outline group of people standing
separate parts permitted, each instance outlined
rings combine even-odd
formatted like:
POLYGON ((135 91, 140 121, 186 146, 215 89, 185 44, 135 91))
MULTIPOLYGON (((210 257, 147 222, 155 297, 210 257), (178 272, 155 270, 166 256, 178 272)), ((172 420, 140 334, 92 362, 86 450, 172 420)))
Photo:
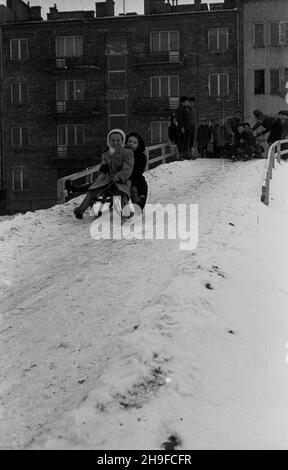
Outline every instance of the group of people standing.
MULTIPOLYGON (((76 185, 69 180, 66 181, 65 187, 70 198, 87 192, 86 196, 79 206, 75 208, 74 213, 77 218, 82 219, 84 212, 98 200, 100 196, 105 199, 120 195, 122 209, 127 206, 130 199, 143 210, 147 200, 148 188, 144 173, 148 159, 145 154, 145 144, 142 137, 136 132, 131 132, 127 137, 121 129, 114 129, 107 135, 107 146, 102 156, 102 162, 96 176, 95 180, 92 184, 76 185)), ((277 141, 288 137, 288 111, 280 111, 276 117, 268 116, 259 110, 254 111, 256 122, 251 130, 250 123, 241 123, 241 113, 238 109, 234 116, 226 118, 219 123, 207 122, 207 118, 202 118, 197 131, 197 139, 198 151, 201 157, 213 156, 247 160, 261 155, 262 149, 256 138, 269 133, 267 141, 269 145, 277 141), (262 128, 255 136, 254 132, 260 128, 262 128)), ((171 142, 177 145, 179 153, 179 159, 195 159, 192 149, 194 145, 195 127, 193 116, 192 105, 195 101, 194 97, 182 97, 176 114, 171 117, 171 124, 169 128, 169 137, 171 142)))
POLYGON ((195 132, 195 122, 193 117, 192 104, 195 100, 194 97, 183 96, 180 100, 180 104, 175 113, 171 117, 170 125, 168 129, 169 141, 177 146, 180 161, 182 159, 196 159, 196 151, 194 145, 194 139, 196 139, 198 153, 200 157, 208 157, 229 158, 233 160, 247 160, 253 158, 261 158, 264 150, 261 144, 260 137, 269 132, 267 141, 269 145, 277 141, 288 137, 288 111, 281 111, 275 116, 269 116, 258 110, 253 111, 257 123, 251 128, 250 122, 241 122, 242 113, 238 109, 234 115, 221 120, 212 120, 208 121, 205 117, 201 118, 196 134, 195 132), (254 132, 261 128, 256 134, 254 132))

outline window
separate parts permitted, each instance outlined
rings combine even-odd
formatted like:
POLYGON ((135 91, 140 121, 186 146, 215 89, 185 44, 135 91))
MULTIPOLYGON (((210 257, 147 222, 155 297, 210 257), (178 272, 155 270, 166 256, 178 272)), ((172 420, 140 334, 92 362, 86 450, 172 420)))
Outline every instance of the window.
POLYGON ((123 88, 127 87, 127 55, 108 55, 108 72, 109 88, 123 88))
POLYGON ((81 36, 65 36, 63 37, 56 37, 56 57, 76 57, 83 56, 83 37, 81 36))
POLYGON ((262 23, 255 23, 254 26, 254 46, 257 47, 264 47, 265 44, 264 39, 264 24, 262 23))
POLYGON ((288 45, 288 21, 283 21, 285 22, 281 22, 280 27, 281 33, 280 31, 281 37, 281 43, 285 44, 283 45, 288 45))
POLYGON ((127 35, 125 34, 118 34, 112 35, 108 34, 106 40, 106 53, 109 54, 126 54, 128 53, 127 42, 127 35))
POLYGON ((168 130, 169 122, 167 121, 153 121, 151 124, 151 143, 159 143, 168 142, 168 130))
POLYGON ((57 145, 62 146, 72 146, 83 145, 84 141, 84 125, 76 124, 73 124, 69 125, 58 125, 57 128, 57 145))
POLYGON ((229 77, 227 73, 221 73, 219 74, 210 74, 209 77, 209 96, 213 97, 226 96, 229 94, 229 77))
POLYGON ((26 104, 29 102, 28 89, 28 84, 26 83, 11 83, 11 104, 18 105, 22 104, 26 104))
POLYGON ((280 44, 280 22, 271 22, 270 25, 270 46, 279 46, 280 44))
POLYGON ((125 100, 114 100, 109 102, 109 129, 119 128, 124 129, 126 128, 127 116, 127 101, 125 100))
POLYGON ((271 69, 270 72, 270 94, 277 95, 281 94, 280 93, 281 80, 280 73, 281 75, 281 70, 277 69, 271 69))
POLYGON ((13 148, 22 147, 27 147, 29 144, 29 131, 27 127, 15 127, 13 128, 12 129, 12 146, 13 148))
POLYGON ((24 169, 14 169, 12 172, 13 190, 16 191, 26 191, 30 189, 30 178, 29 171, 24 169))
POLYGON ((56 100, 59 101, 73 101, 82 100, 84 99, 85 85, 85 81, 83 80, 64 80, 62 81, 57 81, 56 86, 56 100))
POLYGON ((151 32, 150 37, 150 44, 151 50, 152 52, 171 51, 178 51, 179 49, 179 32, 177 31, 161 31, 159 32, 151 32))
POLYGON ((12 39, 10 42, 10 59, 13 60, 26 60, 28 57, 28 40, 26 39, 12 39))
POLYGON ((179 95, 179 76, 163 76, 159 77, 151 77, 151 96, 152 98, 161 97, 178 97, 179 95))
POLYGON ((265 70, 255 70, 254 85, 255 83, 254 89, 254 93, 257 94, 265 94, 265 70))
POLYGON ((224 51, 228 49, 228 28, 219 28, 215 29, 209 29, 208 34, 208 47, 210 51, 224 51))

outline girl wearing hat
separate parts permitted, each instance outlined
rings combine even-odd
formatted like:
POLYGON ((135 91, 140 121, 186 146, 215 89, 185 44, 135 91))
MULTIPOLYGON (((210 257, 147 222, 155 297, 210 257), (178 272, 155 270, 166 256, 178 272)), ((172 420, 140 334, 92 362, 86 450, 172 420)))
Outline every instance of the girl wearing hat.
POLYGON ((130 198, 131 184, 130 178, 132 173, 134 162, 134 157, 133 152, 129 149, 124 148, 126 136, 122 130, 118 129, 112 129, 107 136, 107 141, 108 149, 102 154, 102 163, 95 181, 89 188, 85 198, 79 206, 75 208, 74 215, 81 220, 86 209, 93 204, 99 195, 112 196, 120 195, 122 209, 127 205, 130 198))

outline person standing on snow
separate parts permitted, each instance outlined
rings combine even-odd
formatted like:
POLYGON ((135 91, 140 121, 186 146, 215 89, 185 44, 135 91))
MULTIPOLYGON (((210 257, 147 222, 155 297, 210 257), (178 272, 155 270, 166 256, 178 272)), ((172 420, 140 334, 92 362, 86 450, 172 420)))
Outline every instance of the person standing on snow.
POLYGON ((195 123, 193 113, 193 104, 196 100, 193 96, 189 96, 187 101, 186 104, 188 110, 189 116, 189 125, 188 144, 187 142, 188 150, 187 148, 188 154, 188 158, 193 160, 197 158, 192 153, 192 149, 194 145, 195 131, 195 123))
POLYGON ((121 129, 114 129, 109 132, 107 139, 108 150, 103 153, 102 158, 102 163, 95 181, 89 188, 86 196, 82 203, 74 210, 75 218, 82 219, 86 209, 94 203, 99 195, 105 194, 105 196, 121 196, 121 203, 122 209, 127 205, 130 198, 131 182, 130 178, 133 170, 134 160, 133 152, 129 149, 124 148, 126 135, 121 129))
POLYGON ((188 109, 188 97, 183 95, 180 99, 180 104, 176 111, 176 115, 178 134, 177 145, 179 153, 179 160, 189 159, 188 147, 189 143, 190 123, 190 117, 188 109))
POLYGON ((198 129, 197 136, 198 151, 201 157, 201 158, 208 157, 208 144, 211 139, 212 133, 206 118, 202 118, 198 129))

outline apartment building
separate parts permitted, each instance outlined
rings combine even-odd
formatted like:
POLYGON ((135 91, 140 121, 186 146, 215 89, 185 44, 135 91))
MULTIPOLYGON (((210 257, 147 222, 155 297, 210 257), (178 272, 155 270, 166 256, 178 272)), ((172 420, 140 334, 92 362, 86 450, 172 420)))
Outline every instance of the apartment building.
POLYGON ((244 35, 244 107, 246 120, 253 122, 253 110, 258 109, 262 110, 266 114, 276 114, 279 110, 288 109, 288 104, 285 99, 288 87, 288 0, 243 0, 244 35))
POLYGON ((242 13, 237 0, 228 0, 210 7, 198 1, 190 5, 179 5, 177 1, 145 0, 145 15, 129 14, 114 16, 114 1, 110 0, 96 4, 96 11, 59 12, 56 5, 51 8, 46 21, 41 18, 41 7, 31 7, 20 0, 9 0, 7 4, 6 17, 1 27, 2 98, 1 179, 1 213, 11 213, 49 207, 56 203, 56 189, 57 179, 98 162, 105 143, 107 131, 115 127, 138 131, 149 145, 167 141, 167 130, 171 113, 177 108, 180 96, 186 94, 193 95, 196 100, 194 111, 196 122, 203 116, 213 119, 220 119, 233 113, 237 107, 243 106, 243 88, 242 13))

